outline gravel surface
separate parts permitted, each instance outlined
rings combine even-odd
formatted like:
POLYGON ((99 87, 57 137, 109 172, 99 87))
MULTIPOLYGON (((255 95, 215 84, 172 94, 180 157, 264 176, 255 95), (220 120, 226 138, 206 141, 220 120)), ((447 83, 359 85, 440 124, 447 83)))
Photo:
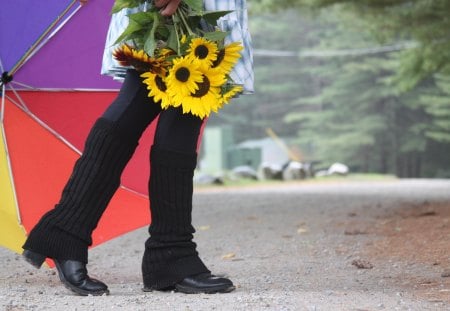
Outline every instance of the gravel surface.
MULTIPOLYGON (((230 294, 198 295, 156 292, 142 293, 140 263, 147 233, 144 227, 90 250, 89 273, 108 284, 111 292, 110 296, 92 297, 81 297, 73 295, 61 285, 54 270, 46 268, 38 270, 23 261, 20 256, 5 249, 0 249, 0 258, 3 266, 0 272, 0 310, 316 310, 450 310, 450 278, 444 276, 450 265, 450 255, 445 248, 450 244, 450 214, 444 214, 450 207, 450 180, 397 180, 385 182, 301 182, 241 188, 217 187, 196 189, 194 200, 194 223, 197 229, 196 240, 200 254, 207 266, 215 273, 229 276, 238 288, 230 294), (390 249, 386 240, 402 230, 397 219, 392 233, 386 233, 386 227, 401 211, 417 209, 424 206, 428 208, 422 215, 435 218, 422 218, 439 222, 439 236, 433 237, 436 242, 443 241, 439 258, 422 259, 414 255, 424 249, 414 249, 404 256, 390 249), (439 210, 429 210, 434 206, 440 206, 439 210)), ((409 245, 407 238, 398 245, 409 245)))

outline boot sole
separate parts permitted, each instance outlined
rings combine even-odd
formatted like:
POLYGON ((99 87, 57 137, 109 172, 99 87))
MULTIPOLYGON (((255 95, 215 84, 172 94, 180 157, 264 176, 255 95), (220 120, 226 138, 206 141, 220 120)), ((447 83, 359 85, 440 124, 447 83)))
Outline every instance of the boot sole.
POLYGON ((236 287, 234 286, 223 287, 219 287, 203 289, 189 287, 185 287, 177 284, 176 286, 175 284, 175 291, 187 294, 202 294, 202 293, 206 294, 227 293, 234 291, 236 287))
POLYGON ((151 292, 155 291, 166 292, 178 292, 186 294, 209 294, 224 293, 228 293, 233 291, 237 288, 234 286, 230 286, 225 288, 221 287, 212 288, 204 289, 198 289, 190 287, 185 287, 178 285, 174 285, 176 286, 161 289, 157 289, 150 287, 144 287, 142 290, 145 292, 151 292))

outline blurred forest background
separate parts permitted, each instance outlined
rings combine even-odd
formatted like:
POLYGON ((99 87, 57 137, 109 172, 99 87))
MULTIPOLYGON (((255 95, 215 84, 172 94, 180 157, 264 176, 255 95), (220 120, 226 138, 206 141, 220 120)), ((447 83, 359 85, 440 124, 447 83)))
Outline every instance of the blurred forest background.
POLYGON ((289 146, 297 151, 303 161, 317 161, 319 166, 325 167, 335 162, 345 163, 353 172, 391 174, 402 177, 450 178, 450 0, 248 0, 250 24, 254 48, 255 95, 241 96, 209 120, 208 126, 232 125, 236 142, 267 137, 266 128, 272 128, 278 136, 289 139, 289 146))

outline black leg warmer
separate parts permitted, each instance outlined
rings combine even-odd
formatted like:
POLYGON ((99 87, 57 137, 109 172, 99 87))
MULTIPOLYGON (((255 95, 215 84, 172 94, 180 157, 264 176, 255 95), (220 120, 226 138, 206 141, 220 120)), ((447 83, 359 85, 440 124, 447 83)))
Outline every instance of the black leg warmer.
POLYGON ((196 164, 196 153, 190 154, 166 150, 154 145, 151 151, 151 176, 149 184, 149 191, 151 206, 152 222, 149 228, 150 238, 146 241, 142 267, 144 286, 149 289, 162 289, 174 285, 189 276, 209 271, 200 259, 196 250, 196 245, 192 240, 195 231, 191 223, 193 184, 193 175, 196 164))
POLYGON ((93 127, 87 139, 84 152, 75 165, 72 174, 63 191, 60 201, 54 209, 45 214, 31 232, 23 248, 37 252, 48 257, 63 260, 69 259, 87 263, 88 246, 92 244, 91 235, 110 200, 119 186, 121 173, 136 149, 139 137, 130 137, 117 129, 114 122, 101 118, 99 118, 93 127))

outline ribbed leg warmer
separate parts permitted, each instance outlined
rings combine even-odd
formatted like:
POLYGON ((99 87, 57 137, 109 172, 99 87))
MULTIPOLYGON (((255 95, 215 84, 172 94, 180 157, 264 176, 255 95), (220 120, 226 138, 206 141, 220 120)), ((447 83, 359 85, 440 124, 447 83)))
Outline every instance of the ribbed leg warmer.
POLYGON ((151 176, 149 184, 149 192, 151 204, 152 223, 149 228, 150 237, 145 244, 145 250, 142 265, 144 284, 146 288, 161 289, 174 285, 188 276, 209 271, 200 259, 196 250, 196 245, 192 240, 195 231, 191 223, 193 184, 193 175, 196 164, 196 153, 189 154, 167 150, 154 145, 151 151, 151 176))
POLYGON ((119 186, 121 174, 137 147, 137 138, 127 137, 120 131, 116 129, 114 122, 100 118, 93 127, 87 139, 84 152, 75 165, 72 174, 63 191, 60 201, 54 209, 45 214, 31 232, 23 248, 37 252, 51 258, 62 260, 69 259, 88 263, 88 246, 92 244, 91 235, 110 200, 119 186))

